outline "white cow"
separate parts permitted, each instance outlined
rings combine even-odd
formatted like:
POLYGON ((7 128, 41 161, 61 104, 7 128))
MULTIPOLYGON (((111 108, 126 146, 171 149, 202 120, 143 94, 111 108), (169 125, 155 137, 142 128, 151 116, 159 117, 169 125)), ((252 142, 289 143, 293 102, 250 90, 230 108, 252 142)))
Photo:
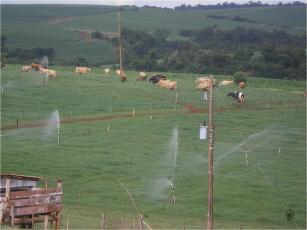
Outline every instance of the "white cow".
POLYGON ((106 75, 110 74, 110 69, 109 68, 105 68, 104 71, 106 75))

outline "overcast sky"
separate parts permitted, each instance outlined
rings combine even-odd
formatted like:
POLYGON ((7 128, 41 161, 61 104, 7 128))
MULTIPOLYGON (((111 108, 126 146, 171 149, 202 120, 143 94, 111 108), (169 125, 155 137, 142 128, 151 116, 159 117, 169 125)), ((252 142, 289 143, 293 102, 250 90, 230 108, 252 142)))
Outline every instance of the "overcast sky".
MULTIPOLYGON (((221 3, 227 0, 0 0, 2 4, 84 4, 107 5, 134 5, 141 6, 146 5, 173 8, 171 7, 182 5, 180 4, 192 5, 203 4, 201 5, 214 4, 221 3)), ((285 3, 288 2, 292 2, 295 0, 263 0, 262 3, 271 3, 269 4, 281 2, 285 3)), ((250 0, 229 0, 226 2, 246 3, 250 0)), ((258 0, 254 0, 255 2, 258 0)), ((304 0, 301 1, 304 2, 304 0)))

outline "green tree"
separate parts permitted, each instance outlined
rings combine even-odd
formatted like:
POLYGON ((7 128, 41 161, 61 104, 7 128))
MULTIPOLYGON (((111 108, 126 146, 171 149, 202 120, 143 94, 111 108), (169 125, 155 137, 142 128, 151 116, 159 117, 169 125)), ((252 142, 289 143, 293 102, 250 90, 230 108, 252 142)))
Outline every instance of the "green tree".
POLYGON ((241 71, 237 71, 236 73, 235 71, 234 77, 234 81, 237 85, 241 82, 243 82, 247 83, 247 74, 245 72, 241 71))

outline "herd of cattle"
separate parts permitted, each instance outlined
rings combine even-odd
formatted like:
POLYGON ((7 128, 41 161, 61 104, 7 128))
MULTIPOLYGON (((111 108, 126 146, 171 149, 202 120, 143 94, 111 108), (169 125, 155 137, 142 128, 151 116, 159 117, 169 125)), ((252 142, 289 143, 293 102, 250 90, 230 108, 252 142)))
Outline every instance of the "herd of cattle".
MULTIPOLYGON (((234 84, 234 80, 222 80, 217 84, 216 79, 207 77, 198 77, 195 82, 195 88, 200 91, 204 91, 204 98, 207 99, 207 91, 212 87, 224 86, 228 86, 234 84)), ((177 90, 177 81, 166 80, 166 76, 159 74, 153 74, 147 81, 151 83, 163 88, 171 90, 177 90)), ((21 71, 24 72, 28 72, 37 71, 52 78, 56 78, 57 74, 55 70, 48 69, 47 67, 37 63, 33 63, 30 65, 22 66, 21 71)), ((235 92, 231 92, 226 96, 232 96, 236 102, 242 103, 245 102, 245 93, 237 91, 235 92)), ((91 73, 91 68, 85 67, 76 67, 74 71, 78 74, 82 74, 91 73)), ((115 73, 119 76, 121 81, 125 81, 127 80, 126 76, 124 72, 120 70, 116 70, 115 73)), ((148 75, 144 72, 140 72, 136 80, 143 81, 147 80, 148 75)), ((238 85, 240 89, 245 88, 247 83, 241 81, 238 85)), ((109 75, 111 73, 111 69, 105 67, 104 71, 105 75, 109 75)))

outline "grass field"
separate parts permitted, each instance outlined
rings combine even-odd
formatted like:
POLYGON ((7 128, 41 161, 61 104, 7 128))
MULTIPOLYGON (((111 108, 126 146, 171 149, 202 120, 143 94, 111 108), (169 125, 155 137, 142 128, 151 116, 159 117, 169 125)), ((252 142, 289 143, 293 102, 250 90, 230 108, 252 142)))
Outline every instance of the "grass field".
MULTIPOLYGON (((59 78, 49 80, 47 88, 42 87, 42 77, 37 73, 21 73, 18 65, 9 65, 1 71, 1 84, 3 88, 1 104, 1 171, 47 177, 51 182, 59 178, 64 180, 63 228, 68 218, 70 228, 90 229, 99 227, 99 219, 102 212, 106 214, 108 228, 131 228, 135 217, 141 213, 152 228, 195 229, 203 228, 206 223, 207 197, 207 141, 198 140, 198 127, 201 122, 208 120, 207 103, 203 101, 201 93, 195 90, 194 81, 198 75, 167 73, 167 77, 178 82, 177 92, 169 92, 146 82, 135 81, 137 72, 128 72, 128 82, 121 83, 115 75, 105 76, 100 69, 94 68, 92 74, 75 75, 73 67, 53 67, 59 72, 59 78), (59 143, 53 126, 47 125, 51 115, 57 109, 59 113, 61 122, 59 143), (164 181, 173 176, 176 189, 176 204, 171 206, 169 185, 164 181), (16 129, 16 119, 23 128, 16 129), (174 142, 178 142, 178 151, 174 150, 174 142), (178 97, 178 102, 175 108, 176 93, 178 97), (134 108, 135 116, 131 116, 134 108)), ((214 90, 214 121, 216 136, 214 148, 215 168, 214 195, 214 222, 216 228, 299 229, 306 229, 306 99, 302 95, 306 87, 304 81, 291 81, 250 78, 246 89, 247 101, 244 105, 236 105, 226 94, 237 87, 219 87, 214 90), (287 223, 285 213, 288 208, 295 210, 295 217, 293 223, 287 223), (248 167, 246 160, 246 151, 248 151, 248 167)), ((228 79, 232 76, 215 76, 219 79, 228 79)))
MULTIPOLYGON (((7 36, 7 45, 9 49, 18 48, 51 47, 56 50, 56 58, 59 59, 71 60, 71 51, 74 50, 74 57, 81 57, 86 58, 95 63, 112 63, 116 60, 115 53, 110 44, 102 41, 86 41, 79 36, 75 31, 77 30, 113 32, 118 30, 116 7, 106 6, 51 5, 1 5, 1 34, 7 36)), ((135 30, 142 30, 151 32, 158 28, 170 30, 170 39, 184 39, 177 34, 181 29, 199 29, 209 26, 217 25, 220 29, 231 29, 238 27, 261 29, 269 31, 283 29, 292 34, 305 34, 306 20, 306 11, 305 7, 262 7, 256 8, 196 11, 179 11, 164 9, 138 8, 138 10, 129 9, 122 12, 122 18, 123 26, 135 30), (238 16, 248 19, 253 19, 256 23, 237 22, 225 19, 221 20, 207 17, 208 15, 231 16, 231 17, 238 16)))

